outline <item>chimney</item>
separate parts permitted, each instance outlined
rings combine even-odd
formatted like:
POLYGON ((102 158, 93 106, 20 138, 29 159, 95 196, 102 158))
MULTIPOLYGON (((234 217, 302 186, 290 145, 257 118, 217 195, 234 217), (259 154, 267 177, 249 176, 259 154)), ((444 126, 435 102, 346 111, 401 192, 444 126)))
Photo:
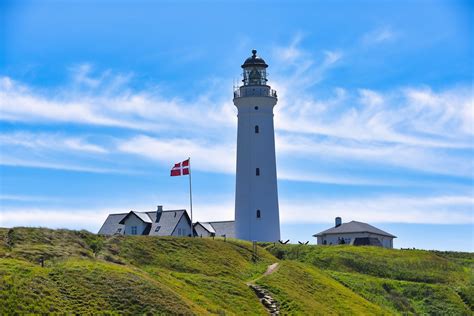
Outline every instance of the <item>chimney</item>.
POLYGON ((336 217, 335 220, 335 227, 337 227, 341 226, 342 222, 342 218, 340 217, 336 217))
POLYGON ((162 205, 158 205, 157 207, 157 211, 156 218, 155 222, 159 222, 163 211, 163 207, 162 205))

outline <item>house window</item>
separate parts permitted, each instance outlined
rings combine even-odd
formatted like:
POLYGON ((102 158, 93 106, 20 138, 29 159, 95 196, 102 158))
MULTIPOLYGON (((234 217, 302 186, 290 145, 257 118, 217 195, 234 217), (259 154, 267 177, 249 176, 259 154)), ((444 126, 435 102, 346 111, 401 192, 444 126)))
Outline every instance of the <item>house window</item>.
POLYGON ((158 232, 160 230, 161 226, 156 226, 155 231, 156 232, 158 232))
POLYGON ((258 134, 259 132, 259 127, 257 124, 255 127, 255 133, 258 134))
POLYGON ((260 176, 260 168, 256 168, 256 176, 260 176))
POLYGON ((261 218, 261 211, 259 210, 256 211, 256 216, 257 218, 261 218))
POLYGON ((181 236, 181 228, 178 228, 178 236, 181 236))
POLYGON ((118 228, 117 231, 117 233, 121 233, 122 228, 118 228))
POLYGON ((137 226, 132 226, 131 229, 131 234, 133 235, 137 235, 137 226))
POLYGON ((257 110, 260 108, 257 106, 255 106, 254 109, 257 110))

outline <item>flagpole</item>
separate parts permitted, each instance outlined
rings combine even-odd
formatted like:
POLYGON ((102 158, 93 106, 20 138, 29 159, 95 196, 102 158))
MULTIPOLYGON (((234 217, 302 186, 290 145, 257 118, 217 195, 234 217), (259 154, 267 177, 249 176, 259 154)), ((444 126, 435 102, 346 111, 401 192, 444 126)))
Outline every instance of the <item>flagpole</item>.
POLYGON ((192 201, 192 188, 191 173, 191 168, 190 157, 188 158, 189 162, 189 184, 190 202, 190 208, 191 226, 191 237, 194 237, 193 226, 193 218, 192 201))

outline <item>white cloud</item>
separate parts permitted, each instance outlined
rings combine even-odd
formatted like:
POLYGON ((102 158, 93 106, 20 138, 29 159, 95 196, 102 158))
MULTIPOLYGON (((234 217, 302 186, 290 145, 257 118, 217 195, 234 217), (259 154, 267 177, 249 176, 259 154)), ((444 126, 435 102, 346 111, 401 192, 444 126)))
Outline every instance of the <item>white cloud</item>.
MULTIPOLYGON (((279 170, 280 178, 305 181, 374 184, 373 180, 345 174, 330 174, 314 169, 309 172, 299 165, 298 159, 305 155, 307 159, 332 159, 335 164, 369 162, 376 165, 406 168, 419 171, 463 176, 472 174, 472 162, 466 158, 465 152, 472 149, 474 131, 473 98, 469 87, 461 86, 436 91, 428 87, 408 87, 379 92, 365 87, 353 90, 336 87, 331 97, 321 98, 310 88, 325 78, 333 67, 341 61, 344 52, 326 49, 319 57, 301 47, 303 36, 297 33, 288 46, 275 48, 276 64, 271 66, 275 74, 271 83, 279 92, 279 102, 275 109, 275 125, 277 133, 277 154, 285 157, 286 162, 279 170)), ((77 153, 118 157, 124 153, 138 155, 165 165, 191 155, 198 169, 208 171, 233 173, 235 169, 235 141, 236 123, 235 108, 225 92, 225 80, 216 80, 211 91, 223 91, 217 94, 204 90, 192 100, 163 95, 159 88, 154 87, 146 90, 131 89, 129 83, 131 75, 114 74, 109 70, 97 73, 89 63, 72 67, 72 86, 67 85, 54 91, 38 90, 5 77, 0 79, 0 120, 17 122, 54 124, 65 123, 119 127, 128 130, 124 134, 112 137, 102 130, 98 141, 91 142, 87 136, 78 136, 18 133, 1 136, 0 141, 11 146, 29 146, 34 152, 49 148, 56 148, 77 153)), ((4 164, 60 168, 106 172, 117 169, 113 164, 109 168, 95 167, 95 160, 91 165, 47 159, 52 153, 44 153, 38 161, 13 150, 0 158, 4 164)), ((390 29, 386 28, 373 37, 386 40, 390 29)))
POLYGON ((118 88, 123 82, 116 77, 109 76, 100 83, 101 89, 96 91, 80 90, 66 86, 53 96, 49 96, 41 91, 35 91, 31 88, 14 81, 10 78, 4 76, 0 81, 0 120, 9 121, 27 122, 70 123, 118 127, 139 130, 156 131, 170 129, 179 123, 182 129, 192 129, 197 130, 205 128, 209 129, 218 128, 223 125, 235 125, 233 118, 233 106, 230 99, 223 101, 210 100, 204 93, 192 101, 184 101, 177 98, 166 99, 153 91, 145 91, 131 92, 126 85, 119 89, 118 88))
POLYGON ((362 38, 362 42, 366 44, 376 44, 385 42, 392 41, 397 38, 398 34, 398 33, 394 32, 390 27, 386 26, 384 26, 371 31, 365 34, 362 38))
POLYGON ((402 223, 435 224, 474 224, 474 217, 473 212, 474 198, 470 196, 446 196, 424 197, 388 196, 379 196, 372 198, 347 198, 334 200, 321 198, 303 201, 299 200, 283 200, 280 204, 280 211, 283 222, 322 223, 332 223, 336 216, 341 216, 345 222, 354 220, 371 223, 402 223))
POLYGON ((235 172, 235 146, 232 144, 214 144, 195 139, 158 139, 143 135, 139 135, 118 144, 118 150, 127 153, 139 155, 158 162, 169 165, 174 162, 178 162, 188 157, 192 157, 192 168, 196 168, 204 171, 222 173, 231 173, 235 172))
MULTIPOLYGON (((474 198, 466 196, 445 196, 423 197, 399 196, 382 196, 373 198, 317 199, 280 199, 280 214, 282 223, 333 223, 335 216, 341 216, 345 222, 353 220, 371 223, 408 223, 431 224, 474 224, 473 208, 474 198)), ((79 209, 75 208, 39 208, 17 207, 6 209, 0 209, 0 227, 30 226, 39 227, 81 229, 87 229, 93 232, 97 232, 109 213, 126 213, 131 209, 141 211, 148 211, 156 209, 154 205, 137 205, 135 201, 129 208, 122 206, 113 206, 102 208, 79 209)), ((225 220, 234 220, 234 207, 233 200, 213 197, 211 201, 196 203, 194 210, 194 221, 225 220)), ((165 209, 180 209, 184 206, 164 201, 165 209)))
POLYGON ((19 167, 38 168, 43 169, 64 170, 76 172, 99 173, 129 174, 139 174, 139 172, 129 170, 125 170, 121 168, 106 168, 93 166, 89 166, 84 164, 71 163, 65 162, 49 161, 34 159, 13 157, 2 154, 0 157, 0 165, 7 166, 19 167))
POLYGON ((107 149, 101 146, 87 142, 83 137, 69 137, 57 134, 35 133, 35 134, 28 132, 15 132, 13 133, 6 133, 0 134, 0 145, 4 147, 7 146, 20 146, 32 149, 38 149, 51 151, 67 151, 72 150, 81 152, 100 153, 107 153, 107 149))

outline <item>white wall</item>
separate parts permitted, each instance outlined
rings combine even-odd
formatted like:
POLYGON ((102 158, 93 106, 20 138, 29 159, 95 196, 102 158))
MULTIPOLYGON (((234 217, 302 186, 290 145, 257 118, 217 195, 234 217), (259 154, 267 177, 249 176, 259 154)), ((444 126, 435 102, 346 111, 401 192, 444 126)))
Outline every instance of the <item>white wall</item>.
POLYGON ((135 226, 137 227, 137 235, 142 235, 147 225, 135 215, 133 214, 128 217, 124 223, 125 225, 125 235, 132 235, 132 227, 135 226))
POLYGON ((335 245, 339 244, 339 238, 344 238, 347 244, 351 242, 355 239, 353 238, 362 237, 373 237, 378 238, 384 248, 393 248, 393 238, 386 236, 376 234, 368 233, 347 233, 345 234, 331 234, 325 235, 321 237, 317 237, 317 241, 318 245, 323 245, 325 239, 328 245, 335 245), (350 240, 348 243, 346 240, 350 240))
MULTIPOLYGON (((236 181, 235 214, 236 238, 247 240, 268 241, 276 241, 280 239, 280 230, 275 149, 273 117, 273 108, 276 104, 277 98, 263 96, 234 98, 234 103, 238 110, 238 123, 236 181), (259 208, 261 212, 261 218, 256 218, 256 212, 259 208), (255 125, 259 125, 259 134, 255 133, 255 125), (256 176, 256 168, 260 168, 260 176, 256 176), (258 111, 254 107, 258 105, 258 111)), ((240 91, 255 88, 251 86, 242 86, 240 91)), ((243 93, 240 95, 249 95, 249 93, 243 93)), ((255 87, 259 90, 263 87, 255 87)), ((264 86, 265 89, 270 89, 264 86)))
POLYGON ((185 215, 183 214, 172 234, 172 236, 188 236, 190 233, 191 235, 191 229, 190 224, 185 215))

